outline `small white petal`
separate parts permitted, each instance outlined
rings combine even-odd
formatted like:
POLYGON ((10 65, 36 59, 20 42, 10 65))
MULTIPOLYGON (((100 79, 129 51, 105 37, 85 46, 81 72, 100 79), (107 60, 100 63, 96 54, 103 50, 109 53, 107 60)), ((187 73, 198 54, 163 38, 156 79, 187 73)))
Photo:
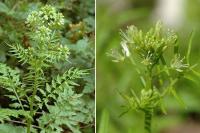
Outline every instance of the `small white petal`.
POLYGON ((130 55, 129 48, 128 50, 127 42, 125 41, 123 41, 122 40, 121 45, 123 49, 123 51, 128 58, 130 55))

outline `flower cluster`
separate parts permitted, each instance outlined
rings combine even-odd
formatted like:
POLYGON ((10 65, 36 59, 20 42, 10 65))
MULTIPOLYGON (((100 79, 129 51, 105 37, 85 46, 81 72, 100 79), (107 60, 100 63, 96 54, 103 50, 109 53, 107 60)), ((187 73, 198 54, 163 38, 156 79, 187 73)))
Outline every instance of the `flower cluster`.
POLYGON ((185 64, 183 63, 184 59, 184 58, 181 59, 180 55, 177 55, 172 59, 171 64, 171 68, 179 72, 183 72, 185 70, 189 67, 189 64, 185 64))
POLYGON ((42 42, 46 42, 44 41, 49 42, 51 33, 52 31, 48 28, 44 26, 42 26, 35 32, 36 34, 34 36, 34 40, 41 40, 42 42))
POLYGON ((61 13, 57 13, 55 8, 49 5, 47 5, 43 7, 38 11, 36 11, 30 12, 32 13, 28 15, 26 22, 29 26, 36 28, 36 27, 38 28, 43 25, 52 30, 58 28, 62 27, 64 24, 64 17, 61 13))
POLYGON ((55 8, 51 6, 47 5, 43 7, 42 7, 40 12, 39 10, 39 16, 43 18, 43 24, 47 24, 50 29, 51 29, 55 27, 60 27, 64 25, 64 17, 61 13, 57 13, 55 8))
POLYGON ((134 96, 130 96, 132 97, 123 94, 123 96, 126 100, 128 103, 128 108, 134 110, 141 111, 145 111, 147 109, 153 109, 159 106, 160 106, 161 98, 161 96, 159 92, 155 89, 145 90, 147 89, 142 89, 139 97, 137 96, 133 90, 132 91, 132 95, 134 96))
POLYGON ((32 30, 34 32, 36 32, 36 36, 34 36, 35 41, 36 40, 39 40, 43 42, 45 41, 48 42, 50 38, 50 36, 49 36, 53 31, 54 30, 61 28, 64 24, 64 17, 61 13, 57 13, 55 8, 49 5, 47 5, 43 7, 38 11, 34 11, 29 14, 27 18, 26 23, 32 30))
POLYGON ((162 33, 163 30, 160 22, 158 22, 155 27, 150 29, 149 31, 145 33, 140 30, 137 29, 137 27, 133 26, 128 27, 126 31, 125 32, 121 31, 120 33, 122 38, 121 44, 123 44, 122 47, 126 57, 128 57, 132 54, 136 54, 143 60, 140 62, 147 66, 152 66, 156 64, 159 60, 163 53, 166 49, 168 47, 171 45, 175 44, 177 39, 177 35, 172 31, 168 30, 169 31, 165 34, 162 33))
POLYGON ((159 103, 161 98, 160 93, 155 89, 151 90, 147 90, 143 89, 142 88, 141 93, 140 108, 144 109, 147 108, 156 108, 154 107, 158 106, 159 103))
MULTIPOLYGON (((57 12, 55 8, 49 5, 45 5, 47 6, 42 7, 37 11, 32 11, 28 16, 26 22, 27 25, 30 30, 29 31, 28 36, 31 42, 30 45, 31 45, 27 50, 22 47, 19 48, 23 49, 23 53, 27 53, 27 52, 33 57, 48 64, 56 63, 60 61, 65 61, 67 60, 70 53, 68 47, 65 45, 64 47, 61 43, 60 37, 61 37, 59 29, 63 26, 64 26, 64 16, 60 13, 57 12), (38 52, 33 52, 36 51, 38 52)), ((14 47, 13 49, 18 49, 18 47, 14 47)), ((27 60, 24 61, 27 62, 27 60)))
POLYGON ((115 49, 111 49, 111 51, 107 53, 107 56, 111 57, 113 62, 117 62, 124 61, 125 57, 124 55, 117 50, 115 49))

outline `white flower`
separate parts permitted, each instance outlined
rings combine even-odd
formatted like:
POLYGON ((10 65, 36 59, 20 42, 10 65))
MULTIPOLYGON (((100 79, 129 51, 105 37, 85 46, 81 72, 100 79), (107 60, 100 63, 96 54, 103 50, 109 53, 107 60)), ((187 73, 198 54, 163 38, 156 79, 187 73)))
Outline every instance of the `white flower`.
POLYGON ((179 55, 175 56, 175 57, 176 58, 172 59, 171 64, 171 68, 174 69, 179 72, 182 72, 189 67, 189 64, 184 64, 183 61, 185 58, 183 58, 181 59, 180 55, 179 55))
POLYGON ((154 64, 152 62, 152 56, 153 56, 149 50, 148 53, 146 56, 145 55, 143 60, 144 61, 140 62, 147 66, 150 65, 154 64))
POLYGON ((29 14, 27 19, 26 22, 28 24, 33 27, 37 29, 37 28, 42 26, 44 25, 48 27, 50 29, 54 29, 62 27, 64 24, 64 17, 62 13, 57 13, 55 8, 51 6, 47 5, 43 7, 38 11, 34 11, 29 14))
POLYGON ((115 49, 111 49, 111 51, 106 54, 114 59, 111 60, 114 62, 119 62, 124 61, 125 58, 124 55, 122 55, 119 51, 115 49))
POLYGON ((130 55, 129 48, 128 50, 127 42, 126 41, 122 41, 121 43, 122 49, 123 47, 123 52, 125 55, 125 56, 129 57, 130 55))

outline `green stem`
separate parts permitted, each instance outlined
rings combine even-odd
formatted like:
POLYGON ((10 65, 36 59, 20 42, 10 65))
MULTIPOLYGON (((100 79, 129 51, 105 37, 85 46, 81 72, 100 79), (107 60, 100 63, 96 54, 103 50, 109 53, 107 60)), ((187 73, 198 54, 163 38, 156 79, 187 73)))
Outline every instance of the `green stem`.
POLYGON ((20 103, 21 108, 24 110, 22 103, 17 93, 15 88, 13 88, 15 94, 19 103, 20 103))
POLYGON ((36 98, 34 98, 37 92, 37 88, 39 75, 39 71, 36 69, 34 82, 33 91, 30 102, 30 118, 28 118, 27 125, 27 133, 30 133, 31 129, 32 122, 31 118, 33 117, 34 113, 33 104, 34 106, 35 99, 36 98))
MULTIPOLYGON (((16 84, 14 84, 11 80, 12 88, 14 90, 15 96, 16 96, 19 103, 22 109, 24 110, 22 103, 19 97, 15 88, 19 87, 14 85, 16 84)), ((9 77, 11 78, 10 75, 9 77)))
POLYGON ((154 68, 150 67, 152 68, 147 68, 148 74, 149 80, 148 78, 149 87, 152 91, 153 89, 153 82, 152 69, 154 68))
POLYGON ((149 133, 151 133, 151 128, 152 120, 153 110, 154 109, 151 108, 147 109, 144 111, 145 115, 144 126, 145 130, 149 133))
POLYGON ((140 77, 140 79, 142 83, 143 86, 146 87, 146 83, 144 78, 141 73, 139 69, 138 69, 136 64, 132 57, 129 58, 133 66, 134 66, 136 71, 140 77))

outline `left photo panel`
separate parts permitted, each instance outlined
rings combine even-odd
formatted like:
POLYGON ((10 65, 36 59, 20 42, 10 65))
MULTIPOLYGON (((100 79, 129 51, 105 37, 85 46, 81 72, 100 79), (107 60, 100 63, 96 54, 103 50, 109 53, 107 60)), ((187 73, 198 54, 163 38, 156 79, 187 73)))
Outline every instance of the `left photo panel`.
POLYGON ((0 0, 0 133, 95 133, 95 0, 29 0, 0 0))

